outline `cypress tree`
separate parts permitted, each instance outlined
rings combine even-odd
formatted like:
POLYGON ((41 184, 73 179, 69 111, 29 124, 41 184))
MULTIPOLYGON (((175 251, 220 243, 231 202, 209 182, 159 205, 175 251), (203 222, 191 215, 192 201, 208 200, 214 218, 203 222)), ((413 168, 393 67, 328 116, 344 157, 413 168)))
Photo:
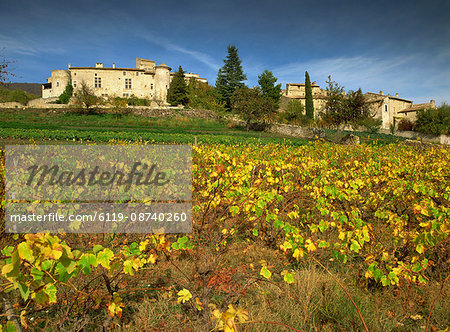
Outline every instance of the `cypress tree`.
POLYGON ((308 73, 306 70, 305 75, 305 96, 306 100, 305 101, 306 117, 312 119, 314 119, 314 107, 312 94, 312 90, 310 78, 308 73))
POLYGON ((176 106, 180 104, 185 105, 189 102, 188 95, 188 88, 185 80, 184 71, 180 65, 178 71, 175 73, 174 77, 170 83, 169 88, 167 94, 167 100, 172 106, 176 106))
POLYGON ((218 92, 221 97, 221 101, 225 102, 228 109, 230 108, 230 101, 231 97, 236 89, 246 86, 243 82, 246 78, 246 75, 244 74, 240 59, 238 55, 238 49, 233 45, 229 45, 227 48, 228 54, 224 62, 224 66, 219 69, 217 78, 216 83, 216 87, 218 92))

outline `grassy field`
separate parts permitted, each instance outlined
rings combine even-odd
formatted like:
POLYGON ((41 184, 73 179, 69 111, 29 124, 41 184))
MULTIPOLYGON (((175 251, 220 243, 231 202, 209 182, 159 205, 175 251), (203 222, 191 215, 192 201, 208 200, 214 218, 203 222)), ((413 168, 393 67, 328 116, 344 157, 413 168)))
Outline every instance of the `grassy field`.
MULTIPOLYGON (((261 144, 275 143, 300 146, 307 143, 307 140, 272 134, 264 132, 247 131, 242 127, 230 125, 223 121, 186 117, 180 112, 177 116, 160 118, 140 116, 131 114, 125 115, 118 119, 112 114, 92 114, 86 115, 70 112, 26 109, 22 110, 12 109, 0 110, 0 140, 9 145, 12 139, 18 140, 31 138, 39 143, 46 140, 61 141, 89 141, 106 142, 119 139, 130 142, 137 141, 149 141, 157 143, 193 144, 197 138, 197 143, 246 144, 244 143, 261 144)), ((361 142, 383 144, 397 142, 402 139, 380 134, 354 133, 361 137, 361 142)), ((331 138, 336 134, 335 130, 326 130, 327 138, 331 138)))

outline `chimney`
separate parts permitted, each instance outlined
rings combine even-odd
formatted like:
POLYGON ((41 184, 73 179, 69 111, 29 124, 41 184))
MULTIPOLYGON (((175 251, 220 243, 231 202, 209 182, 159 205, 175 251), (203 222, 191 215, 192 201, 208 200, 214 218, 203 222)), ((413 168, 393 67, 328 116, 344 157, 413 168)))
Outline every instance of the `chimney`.
POLYGON ((316 85, 316 81, 314 81, 313 80, 312 85, 316 85))
POLYGON ((112 68, 115 68, 115 63, 112 63, 112 68))
POLYGON ((379 93, 380 95, 384 95, 383 91, 381 89, 379 93))
POLYGON ((103 68, 103 63, 96 63, 96 68, 103 68))
POLYGON ((436 108, 435 100, 430 100, 431 108, 436 108))
POLYGON ((71 64, 69 62, 68 66, 69 70, 71 68, 71 64))
POLYGON ((398 99, 399 95, 398 92, 397 94, 396 92, 395 97, 397 97, 398 99))

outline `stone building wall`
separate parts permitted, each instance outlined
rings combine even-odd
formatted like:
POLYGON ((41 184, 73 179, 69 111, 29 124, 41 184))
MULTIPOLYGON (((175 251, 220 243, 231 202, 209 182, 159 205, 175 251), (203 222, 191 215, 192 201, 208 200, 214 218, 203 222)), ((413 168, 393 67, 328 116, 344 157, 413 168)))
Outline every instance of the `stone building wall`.
MULTIPOLYGON (((94 92, 98 96, 105 97, 109 96, 116 97, 129 97, 133 95, 137 97, 166 102, 167 91, 171 81, 175 73, 170 72, 171 68, 165 64, 155 66, 155 61, 146 59, 136 58, 136 68, 116 68, 115 63, 109 68, 104 67, 102 63, 97 63, 95 67, 71 67, 70 64, 68 70, 52 70, 52 76, 47 79, 47 83, 42 85, 42 94, 44 99, 58 97, 64 90, 67 84, 71 82, 74 88, 74 93, 84 81, 94 92)), ((185 73, 186 82, 191 78, 207 83, 206 79, 200 78, 198 74, 185 73)))
MULTIPOLYGON (((283 96, 287 97, 291 99, 298 99, 305 107, 306 101, 306 93, 305 84, 301 83, 286 83, 286 88, 283 92, 283 96)), ((320 87, 313 82, 311 88, 312 86, 312 93, 314 109, 314 116, 317 118, 325 105, 326 101, 325 96, 326 98, 326 91, 321 89, 320 87)))
POLYGON ((65 89, 66 85, 70 82, 70 72, 67 70, 53 70, 51 77, 46 80, 50 84, 51 88, 46 88, 46 85, 49 86, 48 84, 43 84, 42 97, 45 98, 58 97, 65 89))

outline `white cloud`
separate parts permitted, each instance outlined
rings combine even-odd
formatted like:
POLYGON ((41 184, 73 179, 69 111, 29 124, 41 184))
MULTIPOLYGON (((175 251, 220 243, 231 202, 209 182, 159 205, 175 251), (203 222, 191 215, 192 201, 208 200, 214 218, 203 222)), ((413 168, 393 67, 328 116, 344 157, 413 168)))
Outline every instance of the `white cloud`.
POLYGON ((6 52, 14 54, 26 55, 30 56, 34 56, 40 53, 45 53, 60 54, 64 53, 64 49, 60 48, 48 47, 45 45, 39 45, 39 47, 34 46, 36 43, 32 41, 26 40, 19 41, 19 40, 0 34, 0 43, 6 52))
POLYGON ((34 55, 38 53, 38 51, 33 47, 24 43, 3 35, 0 35, 0 43, 4 49, 8 52, 20 54, 25 55, 34 55))
POLYGON ((166 39, 161 37, 157 37, 149 33, 141 35, 142 38, 150 42, 161 46, 165 48, 170 51, 180 52, 181 53, 186 54, 194 58, 214 70, 218 70, 220 66, 216 63, 212 57, 205 53, 191 50, 185 48, 175 44, 170 41, 166 39))

